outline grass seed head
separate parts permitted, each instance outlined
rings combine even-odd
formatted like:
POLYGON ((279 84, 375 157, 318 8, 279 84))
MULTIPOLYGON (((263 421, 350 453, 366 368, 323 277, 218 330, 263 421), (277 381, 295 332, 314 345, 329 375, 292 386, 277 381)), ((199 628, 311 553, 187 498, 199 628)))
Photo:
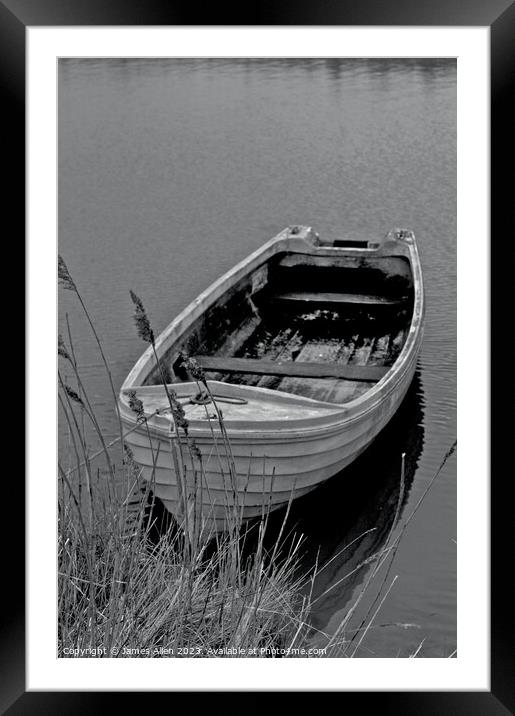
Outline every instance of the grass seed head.
POLYGON ((84 405, 83 401, 77 393, 76 391, 71 388, 68 384, 64 384, 64 389, 69 397, 70 397, 70 399, 77 403, 83 407, 84 407, 84 405))
POLYGON ((63 339, 61 335, 59 333, 58 340, 58 355, 71 362, 71 358, 69 354, 63 339))
POLYGON ((174 396, 170 394, 170 399, 172 407, 172 412, 174 420, 177 426, 183 429, 184 433, 188 436, 189 423, 185 415, 184 409, 182 405, 174 396))
POLYGON ((183 357, 183 361, 182 365, 191 375, 195 380, 201 382, 205 384, 206 380, 204 371, 197 361, 193 358, 187 357, 183 357))
POLYGON ((58 277, 59 283, 63 288, 67 290, 71 290, 76 292, 76 286, 73 280, 64 260, 61 255, 58 255, 58 277))
POLYGON ((135 412, 138 418, 138 422, 146 421, 143 403, 137 396, 136 391, 132 390, 128 390, 125 394, 129 399, 129 406, 133 412, 135 412))
POLYGON ((188 438, 188 447, 191 453, 196 459, 200 461, 202 460, 202 456, 201 452, 196 443, 192 438, 188 438))
POLYGON ((131 289, 130 292, 131 299, 135 307, 134 318, 135 323, 138 335, 145 342, 153 344, 154 342, 154 336, 148 316, 141 300, 131 289))

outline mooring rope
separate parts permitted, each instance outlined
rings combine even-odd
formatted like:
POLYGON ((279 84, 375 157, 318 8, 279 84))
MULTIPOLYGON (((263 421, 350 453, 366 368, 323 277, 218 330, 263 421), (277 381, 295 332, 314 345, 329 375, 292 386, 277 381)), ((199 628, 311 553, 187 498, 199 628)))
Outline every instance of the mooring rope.
POLYGON ((195 395, 188 398, 188 402, 193 403, 191 404, 205 405, 212 402, 213 398, 220 402, 239 405, 243 405, 249 403, 246 399, 239 397, 225 395, 216 393, 210 394, 206 392, 200 392, 195 395))

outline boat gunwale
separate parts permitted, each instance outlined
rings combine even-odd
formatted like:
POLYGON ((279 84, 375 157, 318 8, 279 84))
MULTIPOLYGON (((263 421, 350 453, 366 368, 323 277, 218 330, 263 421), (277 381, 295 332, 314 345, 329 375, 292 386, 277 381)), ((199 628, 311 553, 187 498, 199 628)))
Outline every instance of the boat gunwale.
MULTIPOLYGON (((383 401, 395 392, 405 375, 398 373, 399 380, 390 384, 388 392, 380 395, 376 393, 377 400, 369 404, 365 409, 351 411, 346 407, 358 401, 350 401, 346 404, 334 404, 313 400, 312 404, 319 403, 320 407, 334 408, 324 415, 285 419, 281 417, 267 421, 266 426, 262 425, 264 421, 254 421, 224 418, 224 425, 230 434, 231 440, 244 442, 251 435, 253 442, 279 442, 286 436, 289 441, 311 439, 316 439, 321 435, 332 435, 373 413, 383 401)), ((209 427, 206 420, 188 418, 190 432, 197 439, 207 438, 208 442, 213 440, 213 431, 216 438, 223 438, 216 420, 211 420, 209 427)), ((170 436, 171 417, 160 415, 147 419, 147 426, 151 435, 157 438, 162 437, 164 430, 170 436)), ((126 410, 121 412, 125 420, 136 426, 138 421, 134 413, 126 410)), ((280 392, 264 388, 259 391, 280 392)), ((224 386, 228 384, 211 381, 216 384, 224 386)), ((195 382, 183 385, 196 386, 195 382)), ((367 390, 368 398, 373 389, 367 390)), ((253 386, 244 386, 250 389, 253 386)))
MULTIPOLYGON (((410 356, 416 360, 423 333, 424 299, 422 272, 415 238, 410 231, 401 237, 397 229, 389 232, 382 243, 375 244, 376 248, 317 246, 312 239, 317 236, 310 227, 300 227, 294 236, 290 228, 285 229, 249 255, 216 280, 183 309, 157 337, 155 347, 159 357, 171 347, 198 317, 224 293, 230 285, 267 262, 276 254, 284 250, 294 253, 323 256, 363 255, 402 256, 409 260, 413 281, 414 296, 412 314, 407 337, 397 358, 388 373, 363 394, 345 403, 332 403, 286 392, 254 386, 229 384, 257 397, 274 396, 277 402, 286 402, 298 408, 304 405, 328 410, 329 415, 295 419, 277 418, 276 423, 282 424, 281 433, 294 435, 303 422, 310 424, 315 432, 329 429, 332 424, 336 430, 341 424, 368 413, 393 392, 405 375, 407 368, 411 368, 410 356), (393 250, 389 253, 384 249, 389 239, 393 250), (326 418, 334 418, 329 426, 326 418), (283 427, 285 422, 290 424, 290 428, 283 427), (313 428, 313 422, 318 423, 318 427, 313 428)), ((125 394, 128 390, 138 390, 155 387, 142 385, 142 375, 148 372, 148 362, 155 359, 150 345, 134 365, 121 387, 119 399, 126 421, 136 423, 136 416, 127 414, 125 394)), ((226 424, 233 436, 258 431, 264 438, 268 431, 278 432, 276 428, 258 428, 264 421, 251 421, 228 418, 226 424), (238 423, 246 423, 248 427, 237 428, 238 423)), ((204 428, 210 433, 203 420, 192 419, 190 427, 200 436, 204 428)), ((149 422, 160 436, 163 428, 152 418, 149 422)), ((210 385, 227 387, 227 383, 209 380, 210 385)), ((299 437, 311 431, 307 425, 299 433, 299 437)), ((196 385, 185 382, 171 385, 196 385)), ((169 430, 169 418, 166 423, 169 430)))

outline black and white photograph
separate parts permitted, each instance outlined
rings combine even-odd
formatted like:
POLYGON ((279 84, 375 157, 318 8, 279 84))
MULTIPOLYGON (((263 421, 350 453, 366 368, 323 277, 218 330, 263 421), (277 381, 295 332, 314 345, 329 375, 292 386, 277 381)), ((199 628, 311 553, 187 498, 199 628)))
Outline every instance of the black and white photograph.
MULTIPOLYGON (((312 692, 337 692, 339 709, 367 707, 382 713, 505 716, 513 710, 510 563, 512 511, 508 419, 492 420, 495 391, 509 408, 505 358, 511 281, 504 275, 511 197, 512 97, 514 4, 509 0, 419 3, 271 3, 205 10, 165 3, 0 0, 0 83, 3 99, 5 174, 6 267, 25 267, 25 394, 16 381, 13 428, 25 424, 25 478, 6 471, 4 590, 0 668, 1 713, 102 713, 113 707, 148 708, 152 692, 164 692, 168 704, 184 691, 209 710, 227 710, 234 691, 248 713, 262 712, 267 692, 277 693, 312 692)), ((18 330, 6 289, 6 349, 16 356, 18 330)))
POLYGON ((456 567, 457 533, 456 320, 457 62, 453 57, 343 57, 280 58, 66 57, 58 60, 58 324, 58 658, 455 658, 457 654, 456 567))

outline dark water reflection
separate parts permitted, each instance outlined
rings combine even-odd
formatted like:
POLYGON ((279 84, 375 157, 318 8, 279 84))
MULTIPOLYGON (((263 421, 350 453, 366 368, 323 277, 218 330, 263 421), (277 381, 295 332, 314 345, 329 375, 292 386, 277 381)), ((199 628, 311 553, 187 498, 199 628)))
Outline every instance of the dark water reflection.
MULTIPOLYGON (((349 607, 355 602, 366 579, 377 562, 376 557, 398 533, 409 513, 405 511, 424 445, 424 398, 420 374, 418 372, 398 412, 370 448, 348 468, 332 478, 311 494, 297 500, 291 506, 284 533, 290 532, 294 541, 303 534, 303 568, 307 573, 316 565, 318 573, 314 582, 306 586, 314 605, 311 615, 311 622, 314 628, 313 641, 321 647, 335 631, 349 607), (404 471, 401 463, 404 454, 404 471)), ((348 632, 357 627, 374 599, 385 591, 383 583, 387 568, 386 564, 370 584, 360 606, 348 627, 348 632)), ((407 650, 411 635, 406 636, 404 629, 391 625, 388 636, 391 649, 407 650)), ((269 538, 272 544, 281 527, 286 511, 278 511, 269 517, 269 538)), ((366 649, 372 649, 376 641, 374 627, 366 641, 366 649)), ((421 625, 417 625, 413 639, 418 639, 421 625)), ((369 656, 361 650, 358 656, 369 656)), ((383 645, 381 655, 385 655, 383 645)))
MULTIPOLYGON (((320 593, 381 544, 396 507, 401 452, 407 452, 407 489, 401 522, 420 498, 456 435, 456 65, 453 60, 397 59, 223 59, 155 59, 63 60, 59 69, 59 247, 81 289, 110 358, 115 382, 118 387, 143 349, 133 329, 129 288, 141 295, 157 332, 212 281, 288 224, 309 224, 326 237, 356 231, 382 236, 394 225, 414 229, 420 247, 427 301, 425 333, 415 394, 400 418, 345 476, 339 476, 295 505, 291 518, 297 520, 311 550, 320 549, 325 560, 369 526, 377 528, 334 561, 315 586, 320 593)), ((417 623, 417 628, 378 628, 369 632, 365 656, 406 654, 425 638, 420 656, 448 656, 456 646, 456 458, 452 457, 408 528, 394 559, 392 574, 400 576, 378 615, 378 623, 417 623)), ((113 407, 100 361, 72 296, 66 291, 60 298, 60 329, 65 332, 64 316, 69 313, 76 350, 101 422, 110 436, 117 435, 113 407)), ((329 632, 366 577, 364 568, 319 600, 314 623, 329 632)), ((61 433, 61 449, 66 450, 66 436, 61 433)))

